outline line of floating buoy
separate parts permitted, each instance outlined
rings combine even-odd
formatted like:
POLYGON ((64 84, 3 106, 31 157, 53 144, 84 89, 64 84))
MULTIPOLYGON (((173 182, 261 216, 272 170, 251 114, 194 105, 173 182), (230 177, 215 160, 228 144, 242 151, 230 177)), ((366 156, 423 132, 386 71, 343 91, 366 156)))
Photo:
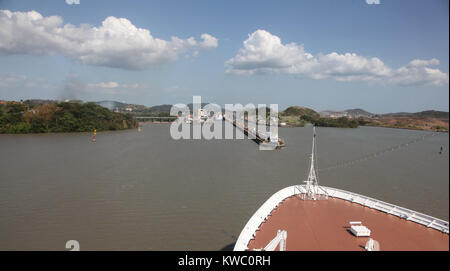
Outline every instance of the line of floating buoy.
MULTIPOLYGON (((359 158, 354 160, 339 163, 333 166, 328 167, 324 168, 318 169, 318 172, 321 172, 339 168, 344 168, 349 167, 357 163, 369 160, 369 159, 381 156, 387 153, 407 147, 415 143, 417 143, 426 139, 426 138, 434 136, 440 134, 438 133, 431 133, 422 136, 411 141, 397 145, 398 146, 389 147, 385 149, 359 158)), ((442 148, 440 154, 442 154, 442 148)))

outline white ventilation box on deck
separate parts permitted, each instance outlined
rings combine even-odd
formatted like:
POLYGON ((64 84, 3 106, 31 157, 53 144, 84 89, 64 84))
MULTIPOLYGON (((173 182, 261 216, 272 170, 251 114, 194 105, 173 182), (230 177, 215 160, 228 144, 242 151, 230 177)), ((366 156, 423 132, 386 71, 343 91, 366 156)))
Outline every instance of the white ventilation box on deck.
POLYGON ((369 237, 371 233, 371 232, 367 227, 362 225, 362 223, 358 221, 359 222, 350 222, 350 231, 357 237, 369 237))

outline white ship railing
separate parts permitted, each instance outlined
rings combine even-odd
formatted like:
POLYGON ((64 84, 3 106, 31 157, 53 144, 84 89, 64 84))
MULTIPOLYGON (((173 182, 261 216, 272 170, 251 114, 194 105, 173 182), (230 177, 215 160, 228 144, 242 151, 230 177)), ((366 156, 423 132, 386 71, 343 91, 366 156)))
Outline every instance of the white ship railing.
MULTIPOLYGON (((402 207, 365 196, 343 190, 321 186, 328 195, 330 197, 338 198, 352 202, 396 216, 408 220, 421 224, 427 227, 433 228, 448 234, 449 232, 449 222, 418 212, 402 207)), ((289 197, 306 192, 305 185, 295 185, 283 189, 277 192, 268 199, 254 214, 247 223, 239 236, 234 248, 235 251, 241 251, 248 250, 248 244, 254 237, 256 232, 260 226, 277 206, 289 197)), ((320 194, 325 192, 319 191, 320 194)))

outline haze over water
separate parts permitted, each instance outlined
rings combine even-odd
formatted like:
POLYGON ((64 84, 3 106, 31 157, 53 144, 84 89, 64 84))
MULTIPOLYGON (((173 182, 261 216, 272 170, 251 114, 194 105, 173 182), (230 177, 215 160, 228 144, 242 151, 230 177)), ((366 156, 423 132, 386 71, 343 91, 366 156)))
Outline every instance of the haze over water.
MULTIPOLYGON (((280 136, 287 142, 287 148, 279 151, 259 151, 257 144, 250 140, 174 140, 170 137, 168 124, 144 125, 140 134, 136 129, 124 131, 97 133, 97 143, 92 143, 90 133, 66 134, 0 135, 0 250, 65 250, 66 240, 79 240, 81 250, 219 250, 232 245, 251 216, 272 194, 285 187, 302 183, 307 176, 312 136, 312 127, 296 128, 280 128, 280 136)), ((362 194, 428 214, 449 221, 449 133, 442 133, 393 152, 346 167, 319 172, 320 184, 362 194), (445 149, 443 154, 438 154, 441 146, 445 149)), ((431 132, 365 127, 354 129, 317 128, 318 160, 319 169, 332 166, 339 162, 356 159, 378 151, 416 139, 431 132)))

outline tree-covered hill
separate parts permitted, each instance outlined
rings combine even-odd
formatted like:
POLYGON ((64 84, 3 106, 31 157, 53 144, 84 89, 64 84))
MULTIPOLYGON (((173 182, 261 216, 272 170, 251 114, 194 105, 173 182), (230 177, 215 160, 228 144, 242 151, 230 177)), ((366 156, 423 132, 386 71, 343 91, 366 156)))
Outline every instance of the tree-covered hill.
POLYGON ((319 114, 315 111, 309 108, 297 106, 292 106, 290 107, 289 107, 281 113, 281 115, 286 116, 306 116, 311 118, 314 119, 319 117, 319 114))
POLYGON ((137 120, 131 115, 112 112, 106 108, 92 103, 82 103, 61 102, 38 104, 25 102, 21 103, 17 102, 8 102, 0 105, 0 133, 35 133, 58 132, 83 132, 97 130, 97 131, 114 130, 118 130, 137 127, 137 120))

